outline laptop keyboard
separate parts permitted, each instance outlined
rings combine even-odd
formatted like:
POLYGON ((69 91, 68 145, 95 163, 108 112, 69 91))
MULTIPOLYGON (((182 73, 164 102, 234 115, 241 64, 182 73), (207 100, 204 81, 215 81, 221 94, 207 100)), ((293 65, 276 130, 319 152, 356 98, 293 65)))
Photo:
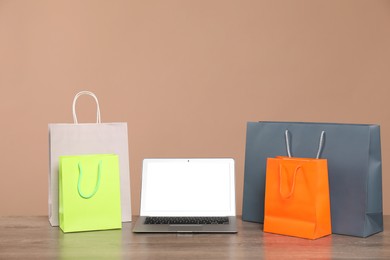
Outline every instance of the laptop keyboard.
POLYGON ((144 224, 177 224, 181 225, 190 224, 229 224, 229 218, 227 217, 146 217, 144 224))

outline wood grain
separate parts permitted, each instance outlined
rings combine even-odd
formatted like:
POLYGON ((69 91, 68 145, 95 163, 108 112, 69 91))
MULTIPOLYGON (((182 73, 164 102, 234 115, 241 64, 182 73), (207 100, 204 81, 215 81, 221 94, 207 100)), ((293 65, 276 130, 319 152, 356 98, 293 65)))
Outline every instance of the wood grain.
POLYGON ((192 235, 164 234, 133 234, 131 230, 134 223, 124 223, 122 230, 100 231, 64 234, 56 227, 50 227, 47 217, 0 217, 0 259, 153 259, 289 259, 390 259, 390 216, 385 216, 385 231, 367 238, 361 238, 337 235, 332 235, 316 240, 309 240, 265 233, 262 232, 262 225, 254 223, 244 222, 238 219, 238 234, 196 234, 192 235))

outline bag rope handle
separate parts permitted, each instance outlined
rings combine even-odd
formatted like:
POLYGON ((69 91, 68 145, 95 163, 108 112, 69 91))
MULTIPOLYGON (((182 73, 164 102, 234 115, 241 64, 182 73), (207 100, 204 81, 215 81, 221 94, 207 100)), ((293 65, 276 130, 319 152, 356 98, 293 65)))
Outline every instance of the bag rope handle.
POLYGON ((78 124, 77 116, 76 111, 76 103, 78 98, 83 95, 88 95, 93 97, 96 103, 97 109, 96 123, 101 123, 101 119, 99 103, 97 98, 95 94, 93 92, 87 91, 81 91, 76 94, 74 98, 72 107, 73 113, 73 118, 74 124, 78 124))
POLYGON ((298 165, 295 169, 294 175, 293 176, 293 180, 290 191, 287 195, 283 195, 282 188, 282 171, 283 167, 281 163, 280 165, 279 172, 280 177, 280 181, 279 190, 280 194, 283 199, 287 199, 291 197, 294 192, 295 188, 296 178, 297 172, 298 174, 299 169, 303 170, 302 167, 302 165, 298 165))
MULTIPOLYGON (((319 159, 321 153, 324 145, 324 141, 325 131, 322 131, 321 134, 319 142, 319 145, 316 157, 316 159, 319 159)), ((285 130, 286 149, 287 151, 288 157, 292 157, 290 146, 289 134, 289 130, 285 130)))
POLYGON ((81 197, 85 199, 88 199, 94 196, 98 190, 100 185, 101 177, 101 169, 102 161, 99 161, 98 168, 98 173, 97 180, 95 186, 95 187, 92 193, 88 195, 85 195, 81 190, 81 182, 83 173, 82 172, 82 167, 81 162, 78 163, 79 173, 78 184, 77 189, 78 187, 78 192, 81 197))

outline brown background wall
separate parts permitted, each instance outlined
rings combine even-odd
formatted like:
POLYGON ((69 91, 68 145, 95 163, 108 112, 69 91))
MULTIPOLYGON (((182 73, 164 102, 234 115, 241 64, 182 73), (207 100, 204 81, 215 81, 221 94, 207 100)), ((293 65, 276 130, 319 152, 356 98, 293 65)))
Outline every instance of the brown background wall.
MULTIPOLYGON (((75 93, 86 89, 95 92, 100 99, 103 122, 128 121, 132 200, 133 213, 138 214, 142 158, 149 157, 232 157, 236 159, 237 187, 237 210, 241 214, 243 183, 246 121, 266 120, 367 123, 381 123, 382 140, 384 203, 384 214, 390 214, 389 168, 390 154, 390 1, 123 1, 0 1, 0 148, 0 215, 47 215, 48 155, 48 123, 71 122, 71 103, 75 93)), ((79 117, 81 122, 94 121, 95 108, 91 98, 79 98, 79 117)))

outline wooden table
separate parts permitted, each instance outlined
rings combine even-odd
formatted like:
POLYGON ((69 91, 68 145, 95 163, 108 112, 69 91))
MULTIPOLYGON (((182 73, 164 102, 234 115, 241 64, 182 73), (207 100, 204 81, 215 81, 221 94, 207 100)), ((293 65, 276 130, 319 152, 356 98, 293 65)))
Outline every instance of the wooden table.
POLYGON ((47 217, 0 217, 0 259, 153 259, 290 259, 390 259, 390 216, 385 216, 385 232, 379 233, 368 238, 360 238, 337 235, 330 236, 316 240, 308 240, 265 233, 261 231, 262 225, 254 223, 242 222, 240 217, 238 223, 238 234, 196 234, 192 235, 164 234, 133 234, 131 230, 134 223, 124 223, 122 230, 101 231, 63 234, 58 228, 50 226, 47 217))

